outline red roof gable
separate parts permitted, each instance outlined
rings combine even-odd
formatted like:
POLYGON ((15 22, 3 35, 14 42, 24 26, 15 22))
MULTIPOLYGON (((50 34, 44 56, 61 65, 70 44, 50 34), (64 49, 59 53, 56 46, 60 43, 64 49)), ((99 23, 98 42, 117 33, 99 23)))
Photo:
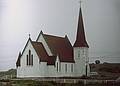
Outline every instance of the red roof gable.
POLYGON ((54 65, 56 60, 56 57, 54 56, 48 56, 48 55, 42 43, 40 42, 32 42, 32 44, 37 54, 38 55, 41 62, 47 62, 47 65, 54 65))
POLYGON ((67 37, 63 38, 64 37, 59 37, 45 34, 43 34, 43 36, 45 39, 45 40, 47 43, 54 56, 57 56, 58 55, 61 62, 74 62, 73 52, 73 48, 67 37))
POLYGON ((45 62, 47 62, 48 57, 49 57, 42 43, 40 42, 32 42, 32 44, 36 52, 40 59, 40 61, 45 62))
POLYGON ((47 65, 55 65, 56 57, 57 56, 49 56, 48 60, 47 58, 48 62, 47 60, 47 65))
POLYGON ((83 22, 82 13, 81 9, 80 7, 79 16, 78 24, 77 33, 76 40, 74 44, 74 47, 89 47, 86 40, 85 35, 83 22))

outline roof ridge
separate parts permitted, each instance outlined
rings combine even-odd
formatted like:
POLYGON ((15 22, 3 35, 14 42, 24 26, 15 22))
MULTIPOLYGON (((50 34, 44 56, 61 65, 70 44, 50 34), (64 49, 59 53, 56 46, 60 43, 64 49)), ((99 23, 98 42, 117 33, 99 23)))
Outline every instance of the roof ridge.
POLYGON ((32 41, 34 43, 41 43, 43 42, 32 41))
POLYGON ((54 37, 61 38, 65 39, 65 37, 57 36, 55 35, 43 34, 45 36, 49 36, 54 37))

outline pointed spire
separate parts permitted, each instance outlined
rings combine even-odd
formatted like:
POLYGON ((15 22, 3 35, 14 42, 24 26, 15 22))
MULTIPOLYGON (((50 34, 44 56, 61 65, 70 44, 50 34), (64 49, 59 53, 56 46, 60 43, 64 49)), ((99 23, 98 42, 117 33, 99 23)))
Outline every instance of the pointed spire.
POLYGON ((82 0, 79 1, 80 5, 80 9, 81 8, 82 0))
POLYGON ((29 36, 28 40, 32 41, 31 38, 31 36, 29 32, 29 36))
POLYGON ((40 34, 43 34, 43 31, 41 30, 40 34))
POLYGON ((67 35, 65 35, 65 38, 68 39, 67 35))
POLYGON ((84 27, 82 15, 81 7, 80 6, 79 17, 77 31, 77 33, 76 40, 74 44, 74 47, 89 47, 86 40, 85 36, 84 27))
POLYGON ((30 35, 29 33, 29 37, 30 39, 30 35))

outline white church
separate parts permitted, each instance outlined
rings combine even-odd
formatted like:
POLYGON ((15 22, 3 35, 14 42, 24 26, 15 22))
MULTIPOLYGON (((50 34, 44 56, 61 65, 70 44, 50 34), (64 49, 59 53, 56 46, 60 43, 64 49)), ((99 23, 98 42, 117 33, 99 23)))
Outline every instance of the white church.
POLYGON ((82 15, 81 7, 80 6, 78 22, 76 39, 73 45, 73 47, 71 44, 67 36, 63 37, 61 37, 45 34, 41 31, 36 40, 37 41, 32 41, 30 37, 29 38, 22 52, 21 54, 20 52, 16 62, 17 72, 17 76, 18 78, 37 77, 79 77, 85 75, 89 76, 88 75, 90 74, 89 59, 88 55, 89 47, 85 37, 84 26, 82 15))

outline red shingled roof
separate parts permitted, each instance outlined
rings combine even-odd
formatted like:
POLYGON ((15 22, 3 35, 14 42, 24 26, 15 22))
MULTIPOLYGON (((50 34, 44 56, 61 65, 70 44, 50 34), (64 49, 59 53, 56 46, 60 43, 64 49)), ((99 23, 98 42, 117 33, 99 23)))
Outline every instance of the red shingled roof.
POLYGON ((36 52, 40 59, 40 61, 45 62, 47 62, 47 58, 49 57, 42 43, 40 42, 32 42, 32 44, 36 52))
POLYGON ((47 58, 48 62, 47 60, 47 65, 55 65, 56 57, 57 56, 49 56, 48 60, 47 58))
POLYGON ((61 62, 74 62, 73 52, 73 48, 67 37, 67 35, 65 38, 61 37, 54 36, 45 34, 43 34, 43 36, 45 39, 45 40, 47 43, 54 56, 57 56, 58 55, 61 62))
POLYGON ((77 35, 76 40, 74 44, 74 47, 89 47, 86 40, 85 35, 84 28, 82 14, 81 9, 80 7, 79 15, 78 26, 77 31, 77 35))
MULTIPOLYGON (((59 37, 45 34, 43 34, 43 36, 53 54, 53 56, 49 56, 46 51, 42 43, 40 42, 38 42, 30 40, 30 41, 33 46, 33 47, 35 50, 41 62, 47 62, 47 65, 55 65, 56 58, 57 54, 59 56, 59 60, 62 62, 72 62, 73 64, 74 60, 73 53, 73 48, 70 42, 67 37, 68 36, 63 37, 59 37)), ((16 66, 20 66, 20 60, 21 54, 19 54, 18 61, 17 59, 16 66)), ((25 49, 26 48, 24 48, 23 53, 25 49)), ((28 43, 27 41, 27 43, 26 46, 28 43)))
POLYGON ((41 62, 47 62, 47 65, 54 65, 56 60, 56 56, 48 56, 48 55, 42 43, 40 42, 32 42, 32 44, 37 54, 38 55, 41 62))

